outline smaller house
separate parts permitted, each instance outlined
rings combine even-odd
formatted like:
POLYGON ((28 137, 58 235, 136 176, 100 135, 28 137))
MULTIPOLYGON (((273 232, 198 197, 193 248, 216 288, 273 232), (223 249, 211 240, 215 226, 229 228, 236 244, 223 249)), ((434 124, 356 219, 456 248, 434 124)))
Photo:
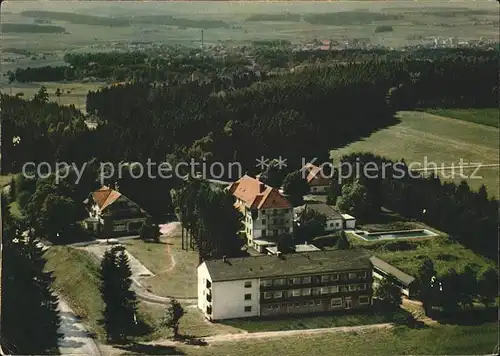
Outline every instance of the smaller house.
POLYGON ((346 213, 340 215, 342 216, 344 223, 344 229, 355 229, 356 223, 356 218, 348 214, 344 214, 346 213))
POLYGON ((309 202, 301 206, 294 208, 295 218, 296 222, 300 219, 300 215, 304 213, 307 210, 313 210, 326 216, 325 231, 329 232, 334 231, 342 230, 344 227, 344 222, 343 217, 334 207, 329 205, 325 203, 317 202, 309 202))
POLYGON ((396 281, 396 285, 401 289, 402 294, 410 298, 414 295, 415 291, 415 278, 407 274, 395 267, 377 257, 373 256, 370 259, 373 266, 373 283, 374 288, 379 285, 379 281, 388 276, 394 277, 396 281))
POLYGON ((310 163, 307 163, 302 169, 303 172, 310 189, 310 194, 326 194, 330 186, 330 180, 326 177, 325 177, 321 168, 310 163))
POLYGON ((88 218, 83 221, 86 228, 97 236, 110 237, 125 235, 139 234, 143 225, 150 216, 134 202, 116 190, 106 186, 102 186, 99 190, 91 193, 84 203, 89 214, 88 218))

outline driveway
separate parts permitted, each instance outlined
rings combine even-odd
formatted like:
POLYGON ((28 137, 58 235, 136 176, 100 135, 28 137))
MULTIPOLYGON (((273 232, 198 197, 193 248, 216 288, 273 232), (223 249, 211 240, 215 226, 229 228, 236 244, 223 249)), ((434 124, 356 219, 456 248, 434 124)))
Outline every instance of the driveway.
POLYGON ((59 348, 62 355, 75 355, 98 356, 102 355, 99 348, 93 338, 88 333, 82 322, 78 318, 74 312, 70 307, 63 299, 59 298, 59 304, 58 308, 60 312, 61 320, 61 324, 59 330, 63 335, 59 340, 59 348))

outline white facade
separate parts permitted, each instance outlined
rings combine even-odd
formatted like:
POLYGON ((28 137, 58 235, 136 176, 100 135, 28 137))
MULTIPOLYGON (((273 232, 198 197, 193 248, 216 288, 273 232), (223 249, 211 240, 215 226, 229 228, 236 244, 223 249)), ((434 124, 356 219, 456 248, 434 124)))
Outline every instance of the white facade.
POLYGON ((256 239, 267 239, 268 237, 277 236, 286 233, 293 234, 293 208, 283 208, 281 209, 266 209, 256 210, 253 217, 250 209, 245 209, 244 220, 245 231, 249 245, 253 245, 252 241, 256 239))
POLYGON ((345 229, 355 229, 356 223, 356 219, 352 216, 348 214, 342 214, 345 224, 345 229))
POLYGON ((343 219, 339 219, 330 219, 326 220, 325 227, 325 231, 328 232, 342 230, 343 228, 343 219))
POLYGON ((240 280, 213 282, 204 262, 198 268, 198 307, 206 318, 213 321, 218 320, 236 318, 252 317, 260 315, 260 302, 259 304, 260 292, 259 279, 240 280))

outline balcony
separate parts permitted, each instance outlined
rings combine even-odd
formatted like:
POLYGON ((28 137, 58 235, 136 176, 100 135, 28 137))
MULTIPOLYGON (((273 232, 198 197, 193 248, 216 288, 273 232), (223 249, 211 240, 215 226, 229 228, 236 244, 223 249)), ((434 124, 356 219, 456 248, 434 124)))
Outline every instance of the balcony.
POLYGON ((323 281, 320 276, 310 276, 310 282, 304 282, 304 277, 300 277, 300 283, 294 283, 294 278, 283 278, 285 283, 281 284, 276 284, 276 281, 274 280, 272 285, 265 285, 261 283, 260 288, 261 291, 268 291, 284 289, 285 290, 290 289, 294 289, 320 287, 340 285, 353 284, 365 283, 371 285, 372 281, 371 277, 367 272, 366 278, 362 277, 359 277, 355 279, 344 278, 343 279, 341 275, 337 280, 328 279, 330 280, 323 281))
POLYGON ((206 314, 211 315, 212 313, 212 308, 211 306, 207 306, 206 309, 206 314))
POLYGON ((206 280, 206 288, 209 289, 211 288, 211 282, 208 280, 206 280))
POLYGON ((206 294, 206 299, 208 302, 212 302, 212 294, 206 294))
POLYGON ((301 301, 315 299, 327 299, 337 297, 361 295, 371 295, 373 291, 372 290, 371 286, 363 290, 354 290, 350 291, 347 289, 341 289, 337 292, 331 293, 312 293, 308 295, 299 295, 295 296, 286 294, 288 293, 283 293, 281 298, 274 298, 274 297, 267 299, 264 297, 264 293, 261 293, 260 298, 260 304, 274 303, 294 301, 300 302, 301 301))

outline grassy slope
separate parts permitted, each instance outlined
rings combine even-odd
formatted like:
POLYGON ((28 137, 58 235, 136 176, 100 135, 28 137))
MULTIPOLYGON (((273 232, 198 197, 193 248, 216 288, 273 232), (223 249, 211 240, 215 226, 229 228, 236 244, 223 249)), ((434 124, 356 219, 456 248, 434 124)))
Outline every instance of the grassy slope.
POLYGON ((104 339, 104 331, 98 320, 102 319, 102 311, 104 307, 99 290, 99 267, 94 257, 88 252, 64 246, 53 246, 44 254, 48 261, 46 269, 54 271, 55 281, 53 285, 56 291, 66 299, 72 308, 84 321, 91 331, 96 332, 100 339, 104 339))
POLYGON ((198 264, 198 255, 196 251, 183 251, 181 248, 181 240, 180 236, 175 236, 161 242, 161 244, 145 243, 140 240, 129 240, 124 244, 129 252, 142 262, 149 269, 156 275, 154 277, 143 280, 143 285, 149 288, 156 294, 163 296, 170 296, 180 298, 195 298, 197 294, 196 287, 196 268, 198 264), (171 253, 175 260, 175 266, 172 267, 171 253))
POLYGON ((293 336, 293 339, 286 337, 275 339, 258 339, 246 341, 220 343, 207 347, 192 347, 184 346, 179 348, 188 355, 198 356, 225 355, 272 355, 281 354, 286 350, 285 354, 289 356, 296 356, 309 355, 313 356, 330 355, 341 355, 345 356, 364 355, 382 356, 399 354, 412 355, 426 355, 455 354, 459 355, 476 354, 490 354, 494 352, 497 341, 497 333, 498 329, 496 323, 491 323, 478 326, 440 326, 417 330, 400 329, 375 331, 363 333, 310 335, 293 336))
MULTIPOLYGON (((464 121, 441 117, 421 112, 400 112, 398 116, 402 122, 393 126, 374 133, 367 138, 330 152, 335 164, 343 155, 359 151, 371 152, 394 160, 404 158, 407 163, 418 162, 423 166, 424 162, 435 162, 440 168, 442 164, 447 167, 453 164, 458 165, 462 157, 464 164, 478 163, 487 164, 499 164, 499 141, 498 130, 495 128, 464 121)), ((467 179, 472 188, 477 189, 481 184, 485 184, 488 189, 490 195, 498 197, 498 167, 482 167, 477 173, 482 179, 467 179)), ((461 180, 457 171, 453 179, 447 170, 447 180, 451 180, 456 182, 461 180)), ((469 174, 471 170, 464 170, 465 175, 469 174)))
POLYGON ((498 108, 482 108, 480 109, 427 109, 426 112, 439 116, 452 118, 464 121, 466 121, 494 127, 499 128, 500 124, 499 117, 500 113, 498 108))

